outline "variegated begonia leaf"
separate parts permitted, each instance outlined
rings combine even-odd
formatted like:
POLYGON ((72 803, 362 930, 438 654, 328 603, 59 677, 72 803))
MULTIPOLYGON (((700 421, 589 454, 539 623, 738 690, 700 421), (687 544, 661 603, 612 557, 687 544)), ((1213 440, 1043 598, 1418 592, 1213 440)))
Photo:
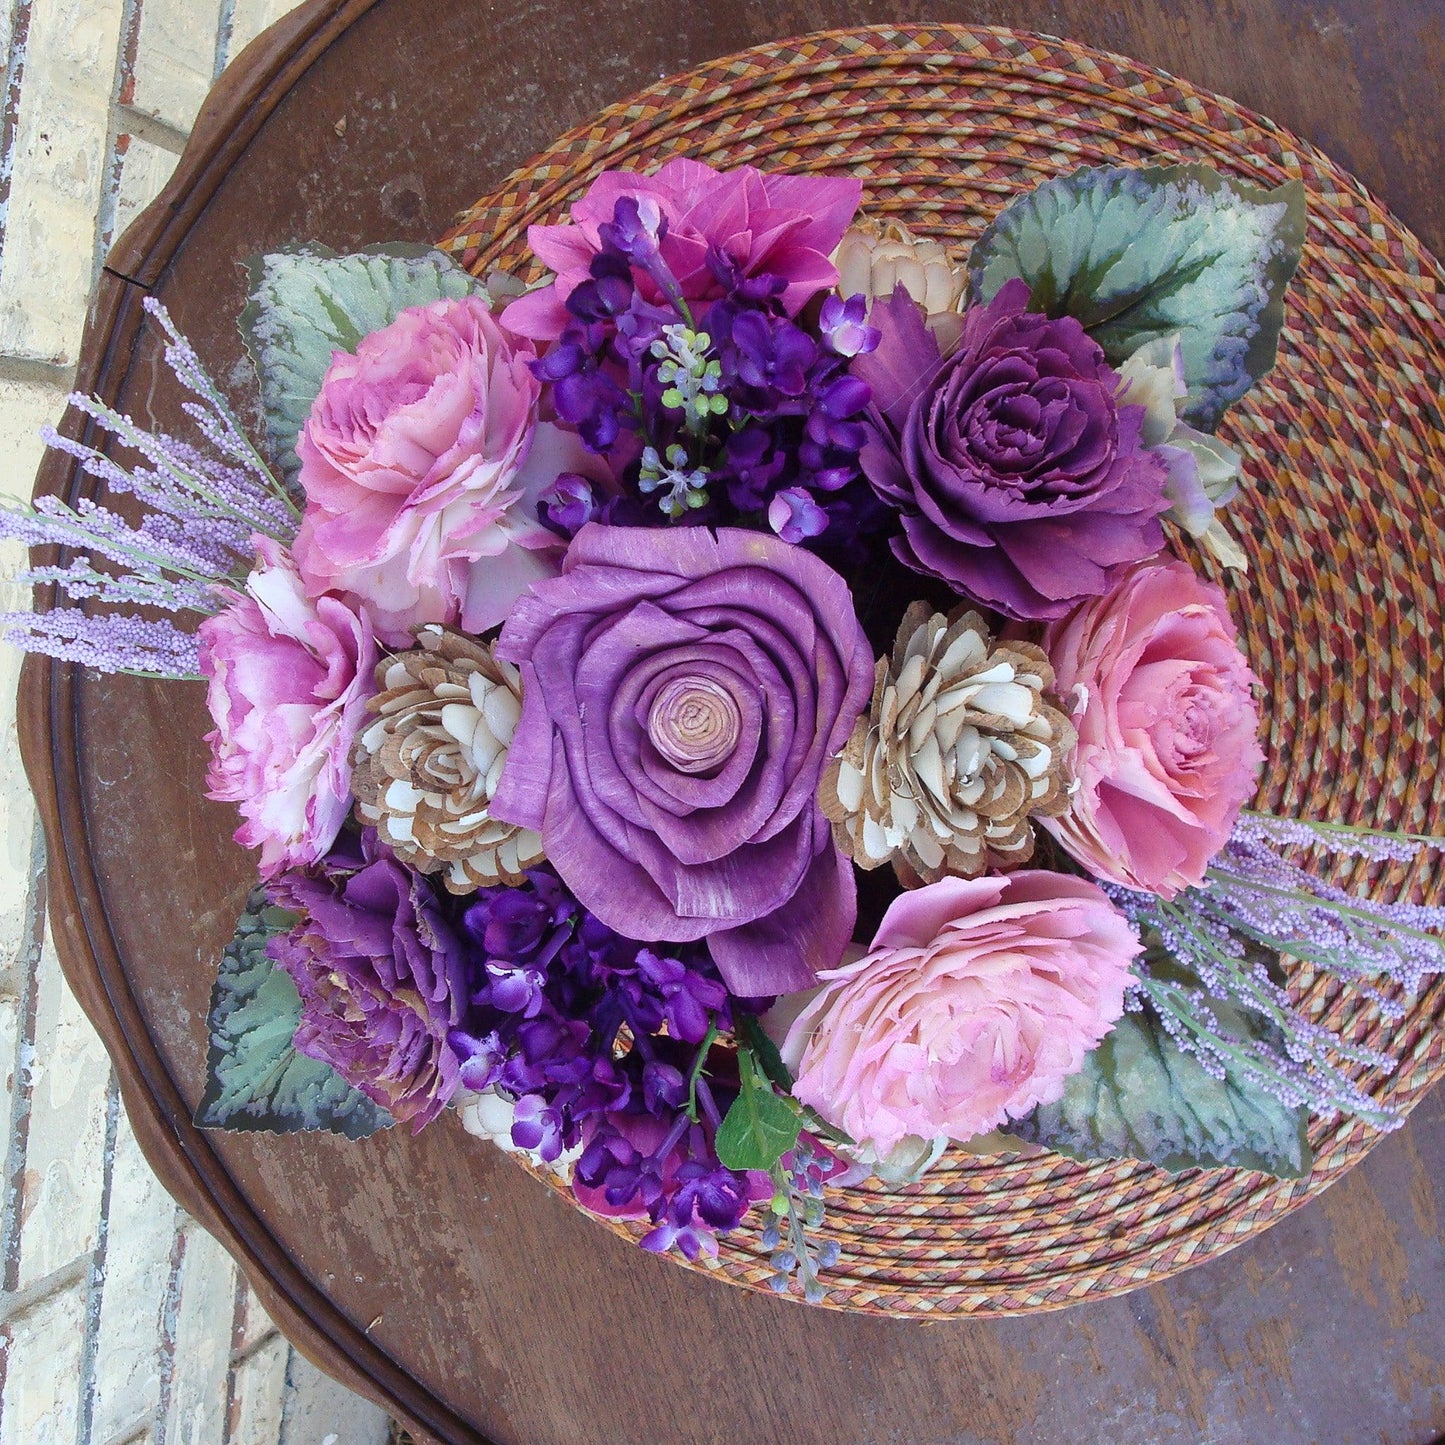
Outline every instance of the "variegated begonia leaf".
MULTIPOLYGON (((1061 1099, 1008 1126, 1006 1133, 1081 1160, 1132 1158, 1148 1161, 1173 1172, 1196 1167, 1227 1167, 1259 1170, 1283 1178, 1299 1178, 1308 1172, 1313 1159, 1306 1135, 1307 1109, 1288 1105, 1241 1078, 1228 1066, 1217 1078, 1172 1039, 1155 1013, 1150 1008, 1125 1014, 1067 1083, 1061 1099)), ((1258 1036, 1262 1025, 1219 1001, 1210 1000, 1213 1011, 1237 1030, 1258 1036)))
POLYGON ((1182 417, 1194 426, 1213 431, 1224 411, 1272 367, 1284 318, 1284 291, 1300 260, 1305 232, 1305 190, 1297 180, 1269 192, 1221 175, 1206 165, 1187 164, 1154 168, 1085 168, 1041 185, 1011 202, 979 237, 969 258, 971 300, 987 302, 1013 277, 1021 277, 1031 286, 1030 310, 1053 316, 1074 315, 1117 366, 1149 340, 1181 335, 1188 393, 1182 417))
POLYGON ((295 915, 269 905, 263 887, 252 892, 232 943, 225 949, 213 993, 208 1022, 207 1082, 195 1119, 198 1126, 279 1133, 322 1129, 359 1140, 394 1122, 388 1112, 348 1084, 330 1065, 299 1053, 291 1042, 303 1008, 293 980, 265 955, 267 939, 295 924, 295 915))
POLYGON ((294 480, 299 465, 294 446, 336 350, 353 352, 363 337, 390 324, 402 309, 485 292, 484 286, 440 252, 424 245, 384 245, 343 256, 315 244, 253 258, 248 267, 248 302, 239 319, 242 333, 259 375, 266 432, 274 458, 288 480, 294 480))

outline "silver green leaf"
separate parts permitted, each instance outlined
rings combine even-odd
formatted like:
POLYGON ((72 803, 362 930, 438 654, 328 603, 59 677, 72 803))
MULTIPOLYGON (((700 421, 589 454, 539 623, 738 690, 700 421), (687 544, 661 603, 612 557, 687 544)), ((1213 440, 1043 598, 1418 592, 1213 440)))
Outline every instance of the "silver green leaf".
POLYGON ((301 1016, 301 1002, 293 980, 265 955, 267 939, 295 924, 295 915, 269 905, 262 886, 251 893, 233 940, 224 952, 211 1000, 206 1088, 194 1119, 198 1126, 279 1133, 322 1129, 359 1140, 394 1122, 388 1112, 348 1084, 330 1065, 298 1053, 291 1041, 301 1016))
POLYGON ((294 445, 336 351, 354 352, 363 337, 391 323, 404 308, 475 294, 486 295, 486 288, 442 253, 424 245, 385 245, 344 256, 315 244, 253 258, 248 265, 248 302, 240 317, 240 328, 259 376, 267 436, 275 461, 289 481, 300 468, 294 445))
MULTIPOLYGON (((1259 1170, 1286 1179, 1307 1174, 1313 1160, 1306 1135, 1307 1109, 1287 1105, 1226 1069, 1223 1079, 1214 1076, 1175 1043, 1151 1008, 1144 1011, 1126 1014, 1067 1083, 1061 1099, 1008 1126, 1006 1133, 1078 1159, 1142 1159, 1174 1172, 1195 1167, 1227 1167, 1259 1170)), ((1219 1001, 1210 1006, 1235 1029, 1258 1036, 1261 1025, 1219 1001)))
POLYGON ((1269 192, 1226 177, 1202 164, 1151 168, 1085 168, 1041 185, 1010 203, 980 236, 969 259, 971 300, 990 301, 1007 281, 1019 276, 1031 286, 1030 310, 1078 318, 1116 367, 1148 340, 1181 335, 1188 392, 1183 418, 1194 426, 1212 431, 1225 410, 1272 367, 1284 318, 1284 291, 1299 262, 1305 234, 1305 190, 1297 180, 1269 192))

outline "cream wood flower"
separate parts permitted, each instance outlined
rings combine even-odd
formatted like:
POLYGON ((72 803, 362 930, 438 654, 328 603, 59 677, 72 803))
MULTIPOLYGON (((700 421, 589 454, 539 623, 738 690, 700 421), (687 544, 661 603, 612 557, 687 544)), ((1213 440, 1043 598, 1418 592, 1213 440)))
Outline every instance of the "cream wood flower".
POLYGON ((1034 845, 1030 816, 1060 813, 1066 805, 1075 729, 1049 695, 1055 676, 1043 651, 1029 643, 994 640, 980 614, 959 608, 945 618, 920 602, 911 606, 900 627, 892 657, 878 660, 871 706, 824 777, 819 798, 841 848, 866 870, 891 861, 904 883, 933 882, 946 876, 976 877, 990 867, 1017 867, 1031 857, 1034 845))

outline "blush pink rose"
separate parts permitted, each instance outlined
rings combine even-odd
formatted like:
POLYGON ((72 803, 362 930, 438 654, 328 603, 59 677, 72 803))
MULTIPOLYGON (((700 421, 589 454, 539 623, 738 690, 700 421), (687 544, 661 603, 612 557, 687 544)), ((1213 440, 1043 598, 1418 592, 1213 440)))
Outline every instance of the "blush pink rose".
POLYGON ((1252 693, 1255 680, 1239 645, 1223 592, 1199 579, 1185 562, 1163 560, 1134 569, 1113 590, 1047 627, 1041 642, 1054 668, 1058 694, 1078 698, 1076 788, 1066 814, 1039 820, 1074 858, 1097 876, 1168 898, 1202 881, 1210 861, 1227 840, 1243 804, 1253 795, 1264 756, 1258 740, 1259 720, 1252 693))
POLYGON ((268 877, 287 867, 312 865, 327 853, 351 807, 350 746, 365 717, 379 653, 368 620, 331 595, 309 600, 292 559, 277 542, 258 539, 258 562, 241 594, 221 613, 205 620, 199 627, 201 670, 209 679, 207 703, 216 728, 206 737, 213 754, 207 778, 209 798, 237 804, 245 821, 234 837, 244 846, 261 848, 260 873, 268 877))
POLYGON ((390 645, 407 645, 415 628, 424 623, 458 624, 475 633, 499 622, 531 581, 555 574, 564 543, 537 520, 537 500, 562 470, 573 469, 579 444, 553 426, 538 427, 539 382, 530 369, 534 347, 500 327, 481 297, 471 296, 403 310, 390 325, 363 338, 354 355, 337 351, 296 445, 307 504, 294 551, 310 594, 347 593, 365 603, 379 637, 390 645))
POLYGON ((503 315, 508 327, 537 339, 556 339, 571 319, 564 304, 574 287, 588 279, 590 263, 601 247, 599 227, 612 222, 617 201, 625 197, 654 203, 668 227, 661 251, 686 300, 705 301, 722 296, 725 288, 708 259, 713 247, 744 276, 770 274, 786 282, 780 300, 790 315, 837 280, 837 270, 829 258, 851 223, 861 197, 861 183, 849 178, 771 174, 744 165, 721 172, 690 158, 672 159, 650 175, 622 171, 603 172, 570 211, 572 224, 529 227, 528 240, 535 255, 556 273, 556 281, 514 301, 503 315))
POLYGON ((1065 1082, 1120 1016, 1139 942, 1131 927, 1097 886, 1077 877, 1025 869, 1002 877, 950 878, 900 895, 886 912, 869 954, 820 976, 825 986, 790 1027, 781 1053, 795 1077, 794 1096, 882 1158, 907 1136, 968 1141, 1061 1096, 1065 1082))

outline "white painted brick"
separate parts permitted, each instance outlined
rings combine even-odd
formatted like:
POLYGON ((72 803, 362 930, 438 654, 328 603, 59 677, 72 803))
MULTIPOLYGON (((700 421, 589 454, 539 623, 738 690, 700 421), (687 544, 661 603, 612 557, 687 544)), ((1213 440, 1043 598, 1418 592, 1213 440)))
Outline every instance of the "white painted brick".
POLYGON ((76 1445, 84 1313, 83 1288, 76 1288, 48 1297, 9 1325, 11 1337, 3 1398, 0 1402, 0 1445, 76 1445))
POLYGON ((95 1247, 104 1174, 105 1116, 110 1064, 101 1042, 62 979, 48 938, 40 960, 31 1110, 24 1176, 19 1283, 22 1288, 95 1247))
POLYGON ((276 1327, 254 1293, 242 1280, 240 1287, 240 1324, 234 1346, 237 1351, 243 1353, 250 1351, 262 1337, 275 1331, 276 1327))
POLYGON ((281 1439, 281 1445, 386 1445, 391 1422, 380 1408, 354 1394, 311 1365, 303 1356, 293 1350, 290 1357, 281 1439))
POLYGON ((139 112, 158 118, 179 131, 188 132, 212 82, 220 14, 220 0, 144 0, 134 67, 134 86, 129 103, 139 112))
POLYGON ((224 63, 229 64, 256 36, 295 7, 290 0, 235 0, 231 18, 230 36, 224 63))
POLYGON ((161 1368, 160 1361, 161 1324, 176 1210, 144 1159, 123 1111, 118 1124, 112 1175, 105 1276, 103 1281, 95 1354, 97 1389, 92 1431, 97 1442, 121 1438, 154 1416, 160 1397, 161 1368))
POLYGON ((223 1439, 235 1291, 235 1266, 221 1247, 198 1224, 188 1224, 180 1284, 180 1303, 175 1338, 173 1376, 165 1438, 177 1445, 208 1445, 223 1439))
POLYGON ((0 354, 70 364, 75 359, 93 278, 96 222, 108 163, 111 96, 121 21, 121 0, 34 0, 14 156, 14 172, 0 273, 0 354))
POLYGON ((131 222, 159 194, 175 167, 178 157, 172 152, 148 142, 137 136, 121 136, 120 144, 124 147, 111 236, 101 238, 107 246, 120 238, 131 222))
POLYGON ((235 1371, 233 1427, 229 1445, 276 1445, 280 1437, 286 1390, 286 1369, 290 1348, 282 1337, 274 1335, 241 1362, 235 1371))
MULTIPOLYGON (((0 969, 13 963, 29 933, 30 872, 36 817, 32 795, 18 763, 18 741, 15 728, 15 704, 21 654, 10 647, 0 647, 0 756, 11 761, 0 770, 0 969)), ((37 433, 44 423, 58 421, 65 406, 64 392, 57 386, 0 380, 0 454, 6 461, 0 472, 0 498, 29 499, 44 448, 37 433)), ((26 564, 26 551, 18 543, 0 543, 0 577, 9 580, 26 564)), ((27 608, 30 604, 29 590, 7 585, 0 587, 0 605, 6 610, 27 608)))

